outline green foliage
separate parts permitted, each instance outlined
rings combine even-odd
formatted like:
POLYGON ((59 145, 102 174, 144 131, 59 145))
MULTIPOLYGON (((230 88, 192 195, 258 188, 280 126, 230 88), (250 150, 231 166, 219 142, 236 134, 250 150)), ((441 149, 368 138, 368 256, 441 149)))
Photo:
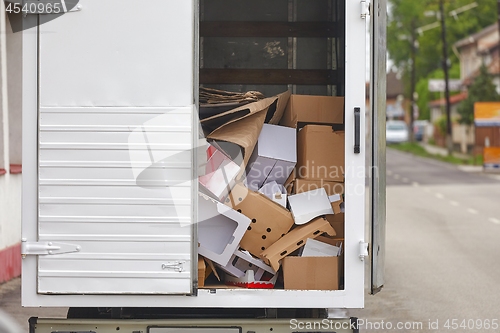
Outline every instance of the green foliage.
MULTIPOLYGON (((440 27, 425 31, 421 36, 416 33, 417 28, 436 22, 437 17, 428 17, 424 16, 424 11, 438 11, 439 0, 389 0, 391 4, 390 9, 387 33, 387 46, 390 57, 396 67, 404 73, 405 86, 409 87, 410 70, 412 66, 411 56, 412 52, 412 37, 419 43, 416 55, 416 82, 426 78, 431 78, 433 72, 442 68, 442 53, 441 31, 440 27)), ((449 48, 448 53, 452 66, 458 64, 458 59, 452 50, 453 44, 462 39, 481 30, 497 20, 497 0, 485 0, 477 1, 478 6, 458 15, 458 20, 448 14, 453 10, 470 4, 473 0, 444 0, 444 11, 446 15, 447 40, 449 48)), ((409 97, 409 88, 405 96, 409 97)))
POLYGON ((479 158, 473 157, 463 158, 456 156, 445 156, 437 154, 432 154, 425 149, 424 147, 417 143, 412 143, 408 142, 406 143, 396 144, 392 144, 388 145, 389 148, 398 150, 406 152, 417 156, 434 159, 453 164, 460 165, 482 165, 483 163, 482 156, 477 157, 479 158))
MULTIPOLYGON (((439 92, 429 92, 428 85, 429 79, 444 79, 444 73, 442 69, 438 69, 429 74, 428 78, 423 78, 418 81, 415 89, 418 94, 417 104, 419 108, 419 119, 426 120, 430 120, 430 112, 429 103, 434 100, 438 99, 442 97, 439 92)), ((456 79, 460 78, 460 67, 458 63, 456 63, 450 68, 449 72, 449 76, 451 79, 456 78, 456 79)))
POLYGON ((436 128, 442 136, 445 136, 447 132, 447 120, 446 116, 443 115, 434 122, 434 124, 436 128))
POLYGON ((480 74, 476 77, 474 81, 469 88, 468 93, 467 99, 462 102, 459 106, 457 110, 460 116, 459 122, 463 124, 471 125, 474 121, 474 102, 500 101, 500 97, 496 90, 495 84, 494 85, 485 65, 483 64, 480 69, 480 74))

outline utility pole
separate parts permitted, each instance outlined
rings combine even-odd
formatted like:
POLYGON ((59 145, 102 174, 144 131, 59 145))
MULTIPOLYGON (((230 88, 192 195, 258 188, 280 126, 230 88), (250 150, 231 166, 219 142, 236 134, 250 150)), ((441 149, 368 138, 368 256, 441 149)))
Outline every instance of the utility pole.
MULTIPOLYGON (((500 0, 497 0, 497 5, 498 19, 498 23, 499 35, 500 33, 500 0)), ((499 64, 498 65, 500 69, 500 57, 499 55, 498 60, 499 64)), ((499 43, 500 45, 500 40, 499 43)))
POLYGON ((449 89, 449 84, 448 61, 448 47, 446 35, 446 28, 444 10, 444 0, 440 0, 439 3, 440 16, 441 26, 441 33, 443 48, 443 60, 442 64, 445 78, 445 89, 446 111, 446 119, 447 127, 446 140, 446 144, 448 152, 448 155, 452 155, 453 144, 452 139, 451 114, 450 96, 449 89))
POLYGON ((416 74, 416 53, 417 49, 416 42, 417 44, 416 22, 414 18, 411 22, 411 35, 410 39, 411 45, 411 59, 412 65, 410 83, 410 118, 409 131, 410 135, 409 136, 410 142, 414 142, 414 129, 413 131, 414 123, 415 98, 416 74))

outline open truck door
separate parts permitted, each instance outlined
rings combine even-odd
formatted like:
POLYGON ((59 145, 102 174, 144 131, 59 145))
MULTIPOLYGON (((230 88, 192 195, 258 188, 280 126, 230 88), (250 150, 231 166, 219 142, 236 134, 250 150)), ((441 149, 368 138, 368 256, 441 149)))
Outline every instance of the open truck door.
POLYGON ((385 128, 386 118, 386 34, 387 0, 372 0, 371 9, 371 25, 370 29, 371 43, 370 101, 371 119, 371 155, 369 159, 370 168, 367 174, 369 178, 369 202, 370 206, 369 217, 371 238, 370 243, 371 274, 370 293, 375 294, 380 291, 384 284, 385 240, 386 206, 386 132, 385 128))

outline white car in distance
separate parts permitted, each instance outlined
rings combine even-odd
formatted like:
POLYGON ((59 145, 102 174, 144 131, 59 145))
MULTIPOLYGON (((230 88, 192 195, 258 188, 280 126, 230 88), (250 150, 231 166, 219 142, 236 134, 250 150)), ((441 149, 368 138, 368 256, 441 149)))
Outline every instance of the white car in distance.
POLYGON ((403 121, 395 120, 391 120, 386 122, 386 143, 398 143, 407 142, 409 138, 409 133, 407 124, 403 121))

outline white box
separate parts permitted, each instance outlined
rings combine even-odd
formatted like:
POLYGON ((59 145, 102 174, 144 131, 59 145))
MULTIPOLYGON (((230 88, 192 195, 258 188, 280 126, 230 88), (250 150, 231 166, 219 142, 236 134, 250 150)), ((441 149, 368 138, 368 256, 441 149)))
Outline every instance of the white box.
POLYGON ((251 222, 249 218, 225 205, 214 200, 206 196, 200 195, 198 200, 199 204, 198 242, 199 244, 198 253, 218 264, 227 266, 232 256, 239 246, 240 241, 251 222))
POLYGON ((310 221, 314 218, 323 215, 334 214, 329 198, 324 188, 321 188, 289 196, 288 199, 290 205, 290 209, 295 220, 295 224, 299 225, 304 224, 310 221))
POLYGON ((269 272, 273 275, 276 275, 276 271, 271 267, 263 262, 261 259, 255 258, 246 251, 237 250, 233 255, 226 266, 218 265, 221 269, 230 274, 238 278, 244 277, 247 271, 251 270, 254 271, 254 277, 256 281, 259 281, 265 272, 269 272))
POLYGON ((296 138, 296 129, 274 125, 264 124, 257 143, 248 163, 246 171, 247 182, 249 188, 256 191, 267 182, 275 181, 279 184, 284 184, 290 174, 293 170, 297 161, 296 138))
POLYGON ((261 187, 258 191, 259 192, 263 194, 270 199, 277 203, 286 208, 287 200, 287 192, 284 186, 280 184, 279 185, 276 181, 272 181, 272 182, 267 183, 261 187))

